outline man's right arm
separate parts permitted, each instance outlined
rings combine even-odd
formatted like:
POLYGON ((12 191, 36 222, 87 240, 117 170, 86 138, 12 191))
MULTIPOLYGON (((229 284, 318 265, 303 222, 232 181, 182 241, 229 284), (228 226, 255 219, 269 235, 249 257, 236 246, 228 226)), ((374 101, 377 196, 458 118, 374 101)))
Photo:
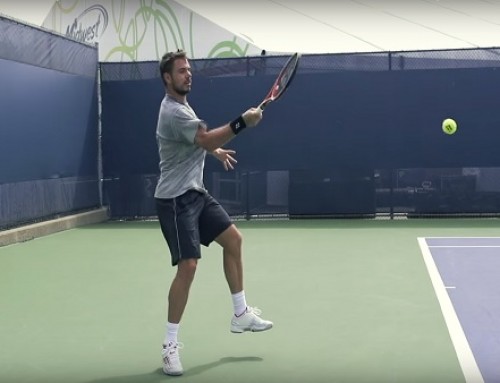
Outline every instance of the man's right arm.
POLYGON ((195 144, 203 148, 209 152, 221 147, 231 140, 241 131, 246 127, 252 127, 257 125, 262 118, 262 110, 259 108, 252 108, 248 110, 235 120, 227 124, 217 128, 209 130, 207 128, 204 124, 199 126, 194 140, 195 144))

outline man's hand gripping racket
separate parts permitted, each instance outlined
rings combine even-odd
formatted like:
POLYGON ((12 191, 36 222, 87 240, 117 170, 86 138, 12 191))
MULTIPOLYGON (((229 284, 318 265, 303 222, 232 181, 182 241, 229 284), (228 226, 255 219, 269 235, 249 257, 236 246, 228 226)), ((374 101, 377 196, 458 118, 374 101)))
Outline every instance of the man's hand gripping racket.
POLYGON ((288 59, 285 65, 279 74, 269 92, 259 106, 260 110, 264 110, 268 104, 278 99, 285 91, 288 88, 294 77, 297 69, 300 57, 300 53, 295 53, 288 59))
POLYGON ((278 99, 285 91, 288 88, 294 77, 297 69, 300 56, 300 53, 295 53, 288 59, 267 95, 257 108, 251 108, 229 124, 234 134, 238 134, 248 126, 255 126, 262 118, 262 111, 266 108, 268 104, 278 99))

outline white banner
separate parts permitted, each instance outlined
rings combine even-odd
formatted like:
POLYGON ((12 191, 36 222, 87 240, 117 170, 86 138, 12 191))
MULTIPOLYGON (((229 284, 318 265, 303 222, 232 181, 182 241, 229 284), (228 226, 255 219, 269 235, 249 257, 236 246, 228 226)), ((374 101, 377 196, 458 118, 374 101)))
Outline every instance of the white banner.
POLYGON ((228 31, 172 0, 103 0, 99 1, 83 0, 61 0, 55 3, 44 22, 43 27, 86 43, 99 43, 99 61, 111 61, 115 62, 159 60, 164 53, 181 49, 185 50, 190 58, 213 58, 255 56, 260 54, 261 50, 246 39, 228 31))

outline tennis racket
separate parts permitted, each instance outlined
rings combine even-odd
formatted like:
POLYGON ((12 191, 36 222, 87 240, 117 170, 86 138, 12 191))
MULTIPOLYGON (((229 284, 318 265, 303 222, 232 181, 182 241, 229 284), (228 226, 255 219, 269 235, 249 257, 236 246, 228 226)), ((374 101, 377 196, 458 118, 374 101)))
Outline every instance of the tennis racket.
POLYGON ((295 75, 298 66, 300 55, 299 53, 295 53, 289 58, 275 81, 269 92, 259 106, 261 110, 265 109, 269 103, 276 100, 281 97, 292 81, 295 75))

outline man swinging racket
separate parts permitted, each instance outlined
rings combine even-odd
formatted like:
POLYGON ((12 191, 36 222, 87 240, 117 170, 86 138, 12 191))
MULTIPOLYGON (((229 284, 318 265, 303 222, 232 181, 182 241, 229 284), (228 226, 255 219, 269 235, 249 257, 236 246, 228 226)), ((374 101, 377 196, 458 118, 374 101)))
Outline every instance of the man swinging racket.
POLYGON ((160 62, 160 74, 166 89, 166 94, 161 104, 156 132, 160 158, 160 166, 161 174, 155 192, 156 206, 162 232, 170 250, 172 265, 177 267, 177 272, 171 284, 168 296, 168 320, 162 355, 164 364, 163 371, 168 375, 183 375, 183 369, 178 352, 182 345, 178 340, 179 325, 188 299, 189 292, 201 254, 201 245, 207 246, 214 241, 222 247, 224 272, 232 298, 234 314, 230 322, 230 332, 237 333, 271 330, 273 323, 260 317, 261 311, 247 305, 243 283, 242 250, 242 235, 221 205, 208 193, 203 184, 203 173, 205 157, 207 152, 215 156, 223 165, 226 170, 232 169, 236 161, 233 157, 234 151, 221 148, 244 129, 255 126, 262 120, 262 109, 258 107, 249 109, 233 121, 223 126, 208 130, 204 122, 198 118, 187 101, 187 94, 191 91, 192 81, 191 67, 184 51, 165 53, 160 62))

